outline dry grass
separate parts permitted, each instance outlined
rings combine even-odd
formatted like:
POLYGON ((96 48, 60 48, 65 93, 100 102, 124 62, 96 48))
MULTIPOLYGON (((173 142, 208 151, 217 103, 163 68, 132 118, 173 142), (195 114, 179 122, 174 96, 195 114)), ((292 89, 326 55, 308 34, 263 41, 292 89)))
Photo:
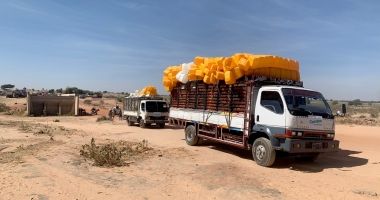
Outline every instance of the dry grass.
POLYGON ((89 159, 93 161, 95 166, 105 166, 107 167, 128 165, 136 160, 140 159, 151 152, 152 152, 152 148, 148 147, 148 141, 144 140, 140 142, 121 141, 104 144, 99 145, 95 144, 95 140, 96 139, 92 138, 90 144, 82 145, 82 149, 80 151, 80 155, 84 157, 85 159, 89 159))
POLYGON ((365 117, 365 116, 361 118, 359 117, 353 117, 347 116, 349 117, 339 117, 335 118, 336 123, 339 124, 355 125, 372 126, 377 126, 379 125, 379 121, 378 120, 365 117))
POLYGON ((10 111, 10 107, 9 107, 4 103, 0 103, 0 112, 6 112, 10 111))
POLYGON ((54 129, 53 127, 48 125, 44 125, 44 126, 38 128, 37 131, 34 132, 35 135, 45 135, 52 136, 55 131, 55 127, 54 129))
POLYGON ((82 102, 87 105, 91 105, 92 101, 93 100, 87 99, 82 102))
POLYGON ((49 136, 58 135, 69 135, 77 131, 78 130, 72 129, 66 129, 65 127, 61 126, 55 126, 48 124, 44 124, 34 123, 22 121, 0 121, 0 126, 2 126, 13 127, 18 128, 19 131, 26 133, 32 133, 35 135, 45 135, 49 136))
POLYGON ((5 112, 6 115, 21 116, 19 117, 23 116, 26 116, 26 108, 21 108, 23 109, 10 109, 5 112))
MULTIPOLYGON (((380 109, 380 104, 376 103, 364 103, 361 105, 350 105, 347 103, 345 103, 347 107, 347 113, 345 117, 336 117, 335 120, 337 124, 363 125, 368 126, 380 126, 380 121, 379 117, 380 109)), ((339 110, 341 110, 341 105, 342 107, 343 102, 339 102, 334 101, 330 105, 332 109, 333 113, 335 113, 339 110)))
POLYGON ((61 142, 57 142, 49 140, 50 141, 43 141, 36 144, 26 145, 28 146, 21 145, 17 147, 14 151, 4 152, 0 152, 0 163, 19 162, 21 162, 23 156, 24 157, 26 155, 34 155, 34 154, 42 149, 43 149, 47 148, 52 145, 62 144, 61 142))
POLYGON ((375 110, 373 112, 372 110, 370 114, 371 118, 379 118, 379 111, 375 110))

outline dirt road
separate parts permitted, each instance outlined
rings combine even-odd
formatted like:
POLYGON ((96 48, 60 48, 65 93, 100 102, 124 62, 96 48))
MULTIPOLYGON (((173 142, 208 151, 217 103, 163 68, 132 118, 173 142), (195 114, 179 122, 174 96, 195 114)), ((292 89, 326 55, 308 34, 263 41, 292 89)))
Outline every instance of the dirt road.
POLYGON ((380 127, 337 126, 337 137, 341 142, 341 151, 323 155, 314 163, 306 163, 291 159, 282 159, 272 168, 261 167, 252 162, 250 153, 227 146, 208 142, 196 147, 187 146, 183 138, 183 129, 143 129, 136 127, 129 127, 123 122, 96 122, 96 117, 51 117, 35 118, 0 116, 0 199, 247 199, 380 199, 380 137, 380 127), (137 161, 129 166, 110 168, 95 167, 78 155, 82 145, 88 143, 92 137, 98 142, 125 140, 135 141, 147 139, 152 147, 161 152, 144 160, 137 161), (28 132, 25 127, 27 125, 35 129, 39 126, 48 126, 59 127, 60 132, 52 136, 33 134, 28 132), (60 122, 52 122, 57 118, 60 122))

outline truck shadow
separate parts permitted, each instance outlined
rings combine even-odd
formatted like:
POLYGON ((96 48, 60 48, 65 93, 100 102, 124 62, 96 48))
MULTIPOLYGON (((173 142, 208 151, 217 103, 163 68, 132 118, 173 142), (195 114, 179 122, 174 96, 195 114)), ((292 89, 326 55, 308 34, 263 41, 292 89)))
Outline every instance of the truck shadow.
POLYGON ((246 150, 234 147, 229 145, 216 142, 208 140, 203 140, 196 146, 202 146, 210 148, 214 150, 220 151, 226 153, 235 155, 241 158, 246 159, 252 160, 252 156, 251 151, 246 150))
MULTIPOLYGON (((182 129, 183 131, 183 127, 174 126, 170 125, 165 125, 165 127, 163 128, 153 125, 149 125, 144 128, 145 129, 162 129, 177 130, 182 129)), ((139 127, 137 124, 134 124, 134 126, 139 127)))
POLYGON ((182 129, 183 131, 184 127, 180 126, 177 126, 166 124, 165 129, 177 130, 182 129))
POLYGON ((289 158, 285 157, 280 158, 273 167, 276 168, 288 168, 292 170, 299 171, 307 173, 316 173, 321 172, 326 169, 334 168, 343 171, 351 171, 349 168, 366 165, 368 163, 368 159, 354 156, 356 154, 362 153, 361 151, 357 151, 342 149, 337 152, 325 153, 321 154, 317 160, 313 162, 309 162, 303 161, 293 157, 289 158))
MULTIPOLYGON (((368 163, 368 159, 354 156, 356 154, 362 153, 361 151, 357 151, 341 149, 338 152, 326 153, 321 154, 316 161, 312 162, 304 161, 298 157, 290 156, 286 154, 280 154, 276 159, 276 161, 272 168, 279 169, 283 169, 287 168, 291 170, 298 171, 306 173, 316 173, 321 172, 326 169, 334 168, 343 171, 351 171, 349 168, 366 165, 368 163)), ((241 149, 237 148, 231 146, 210 141, 204 141, 198 146, 203 146, 208 147, 212 149, 226 153, 235 155, 243 159, 252 160, 253 164, 255 164, 252 158, 251 151, 241 149)))

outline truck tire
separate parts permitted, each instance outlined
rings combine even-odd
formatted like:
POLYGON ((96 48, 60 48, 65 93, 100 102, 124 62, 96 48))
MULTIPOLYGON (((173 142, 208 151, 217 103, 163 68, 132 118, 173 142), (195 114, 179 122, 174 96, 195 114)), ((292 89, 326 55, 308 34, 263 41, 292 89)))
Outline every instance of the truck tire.
POLYGON ((198 144, 199 138, 196 133, 196 129, 194 125, 190 125, 186 127, 185 132, 185 139, 187 144, 191 146, 194 146, 198 144))
POLYGON ((133 126, 134 123, 128 118, 126 119, 128 126, 133 126))
POLYGON ((271 142, 267 138, 261 137, 257 139, 256 139, 253 144, 252 149, 253 158, 258 165, 266 167, 269 167, 273 165, 275 161, 276 156, 276 152, 274 148, 272 148, 271 142))
POLYGON ((146 128, 146 124, 147 125, 144 121, 145 120, 140 120, 139 125, 141 128, 146 128))

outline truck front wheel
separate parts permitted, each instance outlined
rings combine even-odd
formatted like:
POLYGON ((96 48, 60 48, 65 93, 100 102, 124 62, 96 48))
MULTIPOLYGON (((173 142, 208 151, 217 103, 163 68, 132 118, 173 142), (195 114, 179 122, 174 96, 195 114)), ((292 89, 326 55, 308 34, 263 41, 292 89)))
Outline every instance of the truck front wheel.
POLYGON ((190 125, 186 127, 185 132, 185 139, 187 144, 191 146, 194 146, 198 144, 199 138, 196 134, 196 129, 194 125, 190 125))
POLYGON ((142 128, 146 128, 146 124, 147 125, 144 121, 144 120, 141 119, 139 123, 139 126, 142 128))
POLYGON ((128 126, 132 126, 134 123, 130 120, 132 119, 128 118, 126 119, 128 126))
POLYGON ((252 147, 252 151, 253 157, 256 163, 261 166, 269 167, 273 165, 275 161, 276 156, 276 152, 272 147, 270 140, 269 140, 266 138, 262 137, 255 140, 252 147))

